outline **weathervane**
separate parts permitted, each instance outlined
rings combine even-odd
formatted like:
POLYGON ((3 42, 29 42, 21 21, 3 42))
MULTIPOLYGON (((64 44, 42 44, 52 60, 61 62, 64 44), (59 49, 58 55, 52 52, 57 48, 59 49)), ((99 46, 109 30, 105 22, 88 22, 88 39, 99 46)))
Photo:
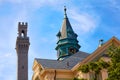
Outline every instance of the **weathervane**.
POLYGON ((64 7, 64 14, 66 19, 67 17, 66 10, 67 10, 65 5, 64 7))

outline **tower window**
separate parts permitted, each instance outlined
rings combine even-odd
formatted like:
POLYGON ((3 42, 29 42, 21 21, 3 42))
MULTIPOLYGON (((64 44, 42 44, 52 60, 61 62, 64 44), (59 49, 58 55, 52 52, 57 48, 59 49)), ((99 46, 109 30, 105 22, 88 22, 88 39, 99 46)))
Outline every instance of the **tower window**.
POLYGON ((21 35, 23 38, 25 35, 25 34, 24 30, 22 30, 21 35))
POLYGON ((22 66, 22 69, 24 69, 24 66, 22 66))
POLYGON ((69 52, 74 54, 75 52, 76 54, 76 50, 73 48, 69 48, 69 52))

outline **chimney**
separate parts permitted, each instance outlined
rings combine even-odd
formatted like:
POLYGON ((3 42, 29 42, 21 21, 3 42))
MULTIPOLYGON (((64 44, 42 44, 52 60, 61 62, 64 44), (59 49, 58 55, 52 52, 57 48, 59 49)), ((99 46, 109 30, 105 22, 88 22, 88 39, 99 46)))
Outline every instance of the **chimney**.
POLYGON ((103 41, 105 40, 101 39, 100 38, 98 47, 101 47, 103 45, 103 41))

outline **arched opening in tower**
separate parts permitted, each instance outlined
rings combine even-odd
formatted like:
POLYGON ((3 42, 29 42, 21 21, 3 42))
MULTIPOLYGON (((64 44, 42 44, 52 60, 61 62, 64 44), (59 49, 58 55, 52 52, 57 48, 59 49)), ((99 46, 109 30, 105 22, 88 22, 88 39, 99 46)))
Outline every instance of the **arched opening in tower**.
POLYGON ((22 30, 21 35, 24 39, 25 36, 25 34, 24 30, 22 30))

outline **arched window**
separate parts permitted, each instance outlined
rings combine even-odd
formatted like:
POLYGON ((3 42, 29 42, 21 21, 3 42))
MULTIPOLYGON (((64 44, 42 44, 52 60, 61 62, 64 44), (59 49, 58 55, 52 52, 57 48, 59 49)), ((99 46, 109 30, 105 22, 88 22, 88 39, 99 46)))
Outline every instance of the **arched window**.
POLYGON ((24 30, 22 30, 21 35, 23 37, 25 37, 25 33, 24 30))
POLYGON ((69 53, 73 53, 72 54, 76 53, 76 49, 72 47, 69 48, 69 53))

